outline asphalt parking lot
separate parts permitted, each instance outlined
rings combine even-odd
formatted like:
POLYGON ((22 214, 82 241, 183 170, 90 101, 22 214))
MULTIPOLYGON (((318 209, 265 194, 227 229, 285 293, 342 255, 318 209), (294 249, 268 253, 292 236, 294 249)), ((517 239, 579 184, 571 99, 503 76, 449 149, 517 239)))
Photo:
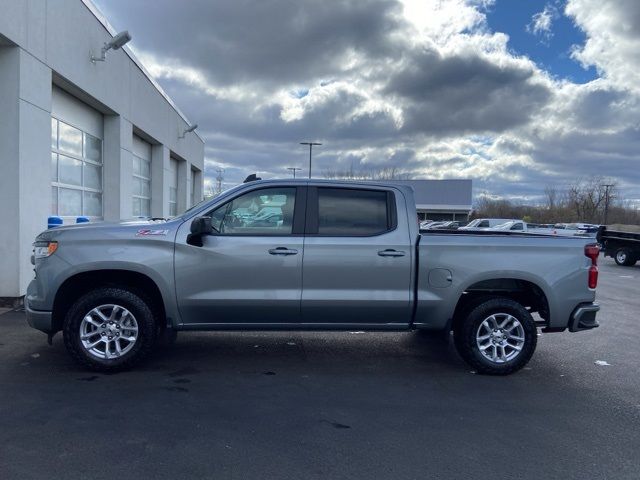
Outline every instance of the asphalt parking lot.
POLYGON ((22 312, 10 312, 0 315, 0 478, 4 480, 39 478, 92 479, 273 478, 278 479, 347 478, 423 479, 430 478, 640 479, 640 265, 626 269, 602 258, 598 299, 602 306, 599 329, 590 332, 540 335, 537 353, 524 371, 503 378, 475 375, 457 356, 451 343, 414 333, 233 333, 181 334, 175 346, 162 349, 135 371, 112 375, 96 374, 78 369, 67 356, 60 335, 49 348, 45 336, 27 327, 22 312))

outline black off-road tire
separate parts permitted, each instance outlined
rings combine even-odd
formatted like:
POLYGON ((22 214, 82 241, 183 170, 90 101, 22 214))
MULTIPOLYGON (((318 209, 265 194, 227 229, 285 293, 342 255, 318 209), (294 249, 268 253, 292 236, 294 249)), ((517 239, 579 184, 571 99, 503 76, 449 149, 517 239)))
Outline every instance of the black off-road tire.
POLYGON ((454 325, 454 343, 459 354, 477 373, 492 375, 506 375, 518 371, 527 364, 534 352, 537 344, 537 328, 531 315, 521 304, 508 298, 496 297, 480 303, 454 325), (479 328, 483 321, 492 315, 499 313, 508 314, 516 318, 522 326, 524 331, 524 344, 519 354, 512 359, 500 364, 494 363, 482 354, 477 344, 476 337, 479 328))
POLYGON ((138 363, 152 351, 157 339, 158 322, 152 304, 141 295, 123 288, 111 287, 102 287, 88 292, 78 299, 67 312, 64 322, 63 333, 65 346, 74 360, 83 367, 100 372, 114 372, 129 369, 138 363), (132 349, 119 357, 110 359, 103 359, 95 357, 85 350, 80 339, 80 326, 84 316, 94 308, 106 304, 115 304, 124 307, 134 315, 138 326, 138 337, 132 349))
POLYGON ((636 260, 632 254, 628 249, 624 248, 619 248, 614 255, 614 259, 617 265, 622 266, 633 266, 636 262, 636 260))

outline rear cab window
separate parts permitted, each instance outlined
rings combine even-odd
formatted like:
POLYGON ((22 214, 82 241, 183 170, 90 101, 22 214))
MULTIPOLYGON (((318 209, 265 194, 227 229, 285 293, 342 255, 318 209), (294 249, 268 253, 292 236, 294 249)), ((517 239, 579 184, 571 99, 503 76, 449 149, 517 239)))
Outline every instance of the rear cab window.
POLYGON ((395 229, 397 224, 395 198, 393 192, 386 190, 346 188, 316 187, 310 187, 309 197, 310 205, 310 212, 307 233, 312 235, 327 236, 373 236, 382 234, 395 229))

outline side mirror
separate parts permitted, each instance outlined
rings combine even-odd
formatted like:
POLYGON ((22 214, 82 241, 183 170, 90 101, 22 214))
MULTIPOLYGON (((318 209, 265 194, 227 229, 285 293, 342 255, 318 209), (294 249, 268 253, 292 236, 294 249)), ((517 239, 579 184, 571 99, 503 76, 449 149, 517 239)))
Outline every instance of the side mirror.
POLYGON ((202 216, 194 218, 190 226, 190 233, 187 238, 187 243, 191 245, 198 246, 202 246, 202 236, 212 234, 215 230, 211 223, 211 217, 202 216))

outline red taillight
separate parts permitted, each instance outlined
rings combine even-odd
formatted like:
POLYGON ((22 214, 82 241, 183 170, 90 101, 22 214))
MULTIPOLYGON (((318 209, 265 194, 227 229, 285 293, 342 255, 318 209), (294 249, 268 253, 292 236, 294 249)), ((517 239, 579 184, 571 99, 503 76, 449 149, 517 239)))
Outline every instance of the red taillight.
POLYGON ((597 261, 599 254, 600 250, 597 244, 589 244, 584 247, 584 255, 591 259, 592 263, 592 265, 597 265, 597 261))
POLYGON ((589 270, 588 277, 588 285, 590 289, 594 289, 597 287, 598 277, 598 267, 592 265, 589 270))
POLYGON ((591 261, 591 265, 589 269, 588 276, 588 287, 591 289, 595 289, 597 286, 598 278, 598 274, 597 261, 599 254, 600 250, 597 244, 589 244, 584 247, 584 253, 591 261))

